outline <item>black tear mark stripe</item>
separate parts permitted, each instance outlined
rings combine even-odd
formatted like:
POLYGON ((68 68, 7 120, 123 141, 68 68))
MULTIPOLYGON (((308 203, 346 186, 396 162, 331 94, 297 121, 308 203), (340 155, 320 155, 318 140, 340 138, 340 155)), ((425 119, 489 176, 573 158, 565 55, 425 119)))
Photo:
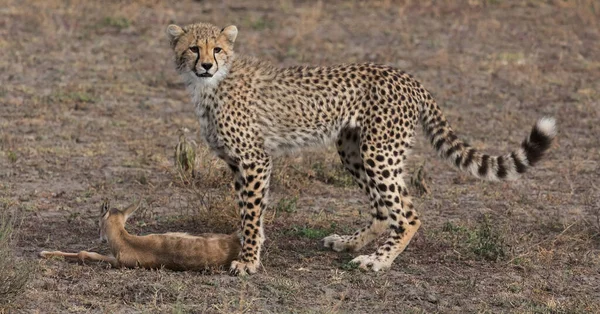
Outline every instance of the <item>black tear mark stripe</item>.
POLYGON ((214 48, 213 50, 213 58, 215 62, 216 68, 215 74, 216 73, 217 73, 219 69, 219 66, 218 61, 216 57, 216 53, 214 52, 214 48))
POLYGON ((197 64, 200 58, 200 49, 197 54, 196 59, 194 63, 193 71, 196 72, 196 70, 197 64))
MULTIPOLYGON (((216 70, 215 73, 218 72, 219 68, 218 60, 217 60, 214 48, 213 48, 212 52, 213 58, 214 61, 216 66, 216 70)), ((208 39, 206 39, 206 44, 208 48, 208 39)), ((216 44, 217 38, 213 38, 216 44)))

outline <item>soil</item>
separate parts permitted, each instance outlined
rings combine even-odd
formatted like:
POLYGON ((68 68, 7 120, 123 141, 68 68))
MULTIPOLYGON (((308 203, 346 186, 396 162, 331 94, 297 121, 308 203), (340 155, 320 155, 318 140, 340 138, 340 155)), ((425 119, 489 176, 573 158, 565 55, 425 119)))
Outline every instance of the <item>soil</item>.
MULTIPOLYGON (((192 1, 164 2, 146 0, 133 2, 4 0, 0 13, 0 193, 2 207, 22 217, 14 249, 19 258, 36 263, 25 291, 0 312, 215 313, 248 312, 430 313, 504 312, 533 313, 600 313, 600 5, 595 1, 401 1, 192 1), (334 253, 322 247, 319 240, 330 233, 350 233, 367 222, 368 201, 343 171, 332 147, 278 159, 273 177, 273 203, 266 215, 266 240, 260 272, 249 277, 234 277, 220 270, 203 273, 110 268, 104 264, 81 264, 36 258, 39 250, 91 250, 106 253, 108 249, 97 242, 99 205, 105 196, 121 207, 143 197, 143 208, 128 222, 128 231, 138 234, 158 232, 231 232, 238 224, 228 168, 208 151, 201 139, 190 98, 175 70, 165 30, 171 22, 183 25, 199 21, 239 27, 236 52, 268 60, 279 66, 369 62, 392 65, 411 73, 433 93, 456 132, 475 147, 497 155, 517 147, 538 117, 553 116, 558 119, 559 136, 546 159, 519 181, 506 183, 482 182, 457 172, 438 158, 420 133, 408 166, 410 174, 422 164, 429 193, 414 198, 424 226, 388 272, 364 272, 347 263, 359 253, 334 253), (196 178, 183 176, 173 165, 173 153, 181 127, 189 128, 188 139, 198 142, 196 178)), ((360 253, 372 252, 377 244, 371 244, 360 253)))

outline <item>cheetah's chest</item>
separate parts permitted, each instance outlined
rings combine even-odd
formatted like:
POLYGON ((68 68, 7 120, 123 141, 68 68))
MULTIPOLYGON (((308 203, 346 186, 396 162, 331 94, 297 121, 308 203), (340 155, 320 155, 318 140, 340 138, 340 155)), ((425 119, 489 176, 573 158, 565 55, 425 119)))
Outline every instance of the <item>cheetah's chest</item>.
POLYGON ((195 90, 194 96, 195 112, 200 124, 200 131, 201 135, 212 150, 214 150, 218 155, 222 155, 225 151, 225 144, 222 138, 217 131, 216 127, 217 125, 215 113, 217 109, 217 105, 214 101, 214 94, 212 90, 208 89, 195 90))

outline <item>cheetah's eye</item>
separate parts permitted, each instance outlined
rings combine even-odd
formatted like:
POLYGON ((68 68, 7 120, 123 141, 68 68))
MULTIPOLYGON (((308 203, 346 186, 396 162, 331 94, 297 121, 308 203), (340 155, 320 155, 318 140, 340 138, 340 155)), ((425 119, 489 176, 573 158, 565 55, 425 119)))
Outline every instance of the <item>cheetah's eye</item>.
POLYGON ((193 47, 189 47, 189 50, 193 52, 194 53, 198 54, 199 52, 199 47, 197 46, 191 46, 193 47))
POLYGON ((214 53, 220 53, 222 50, 223 49, 219 47, 215 47, 214 49, 214 53))

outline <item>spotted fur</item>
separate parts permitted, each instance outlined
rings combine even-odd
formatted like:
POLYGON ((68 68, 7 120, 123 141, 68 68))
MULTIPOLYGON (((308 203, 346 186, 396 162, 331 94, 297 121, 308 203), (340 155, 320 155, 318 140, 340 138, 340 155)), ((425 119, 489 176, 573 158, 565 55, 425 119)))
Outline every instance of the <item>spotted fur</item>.
POLYGON ((362 267, 377 270, 389 268, 396 257, 404 250, 419 227, 420 222, 403 179, 404 162, 412 146, 415 130, 420 122, 438 153, 458 168, 480 178, 492 180, 514 179, 539 160, 549 147, 555 135, 554 119, 541 119, 517 151, 503 156, 484 155, 458 139, 429 92, 409 74, 391 67, 373 64, 362 64, 321 67, 293 67, 281 69, 251 58, 235 57, 233 47, 237 32, 235 25, 220 29, 209 24, 196 24, 181 28, 175 25, 168 26, 168 34, 174 51, 176 67, 190 91, 205 140, 218 156, 228 163, 234 173, 242 223, 243 247, 240 257, 232 265, 233 273, 254 273, 260 264, 260 250, 264 240, 262 217, 268 202, 272 157, 286 151, 335 142, 342 162, 359 186, 369 196, 372 220, 367 225, 349 236, 331 235, 323 239, 324 245, 338 251, 357 250, 387 231, 388 238, 373 254, 360 256, 353 260, 362 267))

